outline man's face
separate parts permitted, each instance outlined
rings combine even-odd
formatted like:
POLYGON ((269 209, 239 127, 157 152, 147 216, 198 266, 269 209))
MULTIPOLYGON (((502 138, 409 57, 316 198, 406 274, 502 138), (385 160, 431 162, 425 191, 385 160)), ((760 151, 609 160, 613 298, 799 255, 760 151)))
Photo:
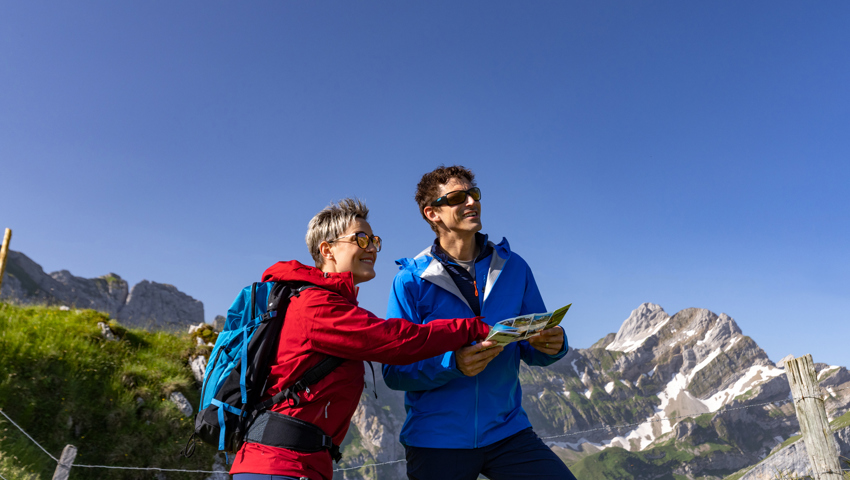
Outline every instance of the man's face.
MULTIPOLYGON (((466 202, 456 205, 444 205, 436 207, 430 207, 439 220, 438 225, 441 223, 447 230, 457 233, 474 233, 482 230, 481 217, 481 205, 479 201, 475 201, 471 195, 466 195, 466 202)), ((438 198, 455 191, 466 191, 474 186, 464 179, 453 178, 447 183, 440 186, 438 198)))

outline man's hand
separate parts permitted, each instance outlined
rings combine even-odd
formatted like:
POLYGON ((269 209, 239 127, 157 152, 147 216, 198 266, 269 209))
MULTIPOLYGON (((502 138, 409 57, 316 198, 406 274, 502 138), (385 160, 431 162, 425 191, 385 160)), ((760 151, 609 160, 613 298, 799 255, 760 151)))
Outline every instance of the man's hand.
POLYGON ((484 341, 471 346, 463 347, 455 352, 457 369, 467 376, 474 376, 484 370, 488 363, 494 359, 503 349, 494 342, 490 341, 484 341))
POLYGON ((541 331, 539 335, 532 337, 527 340, 531 346, 539 351, 548 355, 554 355, 560 352, 563 346, 564 340, 562 327, 558 326, 541 331))

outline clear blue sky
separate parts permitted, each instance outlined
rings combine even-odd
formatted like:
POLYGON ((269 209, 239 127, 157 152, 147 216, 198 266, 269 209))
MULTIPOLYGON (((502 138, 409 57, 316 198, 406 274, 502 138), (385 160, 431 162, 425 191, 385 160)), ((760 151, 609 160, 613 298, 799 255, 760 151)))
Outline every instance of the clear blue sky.
POLYGON ((357 195, 371 206, 373 229, 386 239, 375 280, 361 287, 361 305, 383 316, 396 258, 415 255, 433 240, 411 197, 420 175, 441 163, 472 167, 483 192, 483 230, 497 241, 504 236, 532 267, 549 308, 575 303, 565 322, 572 345, 586 347, 613 330, 642 302, 660 303, 671 314, 685 307, 700 307, 728 314, 777 361, 784 355, 812 353, 816 361, 850 366, 850 255, 848 251, 850 208, 850 2, 815 2, 460 2, 148 1, 0 2, 0 7, 0 227, 14 228, 13 249, 25 252, 49 272, 62 269, 87 278, 116 272, 133 285, 143 279, 172 284, 205 304, 207 320, 224 313, 237 292, 278 259, 310 260, 303 240, 308 220, 331 200, 357 195))

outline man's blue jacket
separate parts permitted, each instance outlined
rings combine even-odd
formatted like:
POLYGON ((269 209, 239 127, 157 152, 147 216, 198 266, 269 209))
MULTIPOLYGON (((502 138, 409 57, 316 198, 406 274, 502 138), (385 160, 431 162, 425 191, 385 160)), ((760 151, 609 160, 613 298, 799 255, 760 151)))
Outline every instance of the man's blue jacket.
MULTIPOLYGON (((405 405, 407 416, 400 437, 401 444, 418 447, 465 449, 483 447, 503 439, 531 426, 526 414, 521 405, 522 393, 518 376, 520 359, 530 365, 547 366, 566 354, 568 348, 566 334, 563 348, 558 354, 550 356, 536 350, 525 341, 511 343, 476 376, 467 377, 456 368, 455 353, 451 352, 406 366, 383 365, 383 374, 386 384, 392 389, 405 391, 405 405)), ((397 261, 401 271, 395 277, 390 297, 387 318, 403 318, 422 325, 436 319, 473 317, 473 311, 441 262, 432 255, 430 247, 412 259, 404 258, 397 261)), ((486 323, 492 325, 502 320, 524 314, 547 312, 530 268, 520 256, 511 252, 507 240, 503 239, 499 244, 489 243, 493 252, 475 263, 475 277, 482 314, 486 323)))

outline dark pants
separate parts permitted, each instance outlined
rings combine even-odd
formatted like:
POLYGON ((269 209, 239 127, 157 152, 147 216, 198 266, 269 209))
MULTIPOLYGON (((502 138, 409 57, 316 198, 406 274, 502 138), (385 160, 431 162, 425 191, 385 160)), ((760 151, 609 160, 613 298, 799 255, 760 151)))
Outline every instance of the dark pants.
POLYGON ((407 473, 409 480, 476 480, 480 473, 492 480, 524 479, 547 480, 575 480, 574 476, 560 458, 555 455, 530 428, 488 446, 474 449, 450 449, 411 447, 406 446, 407 473))

